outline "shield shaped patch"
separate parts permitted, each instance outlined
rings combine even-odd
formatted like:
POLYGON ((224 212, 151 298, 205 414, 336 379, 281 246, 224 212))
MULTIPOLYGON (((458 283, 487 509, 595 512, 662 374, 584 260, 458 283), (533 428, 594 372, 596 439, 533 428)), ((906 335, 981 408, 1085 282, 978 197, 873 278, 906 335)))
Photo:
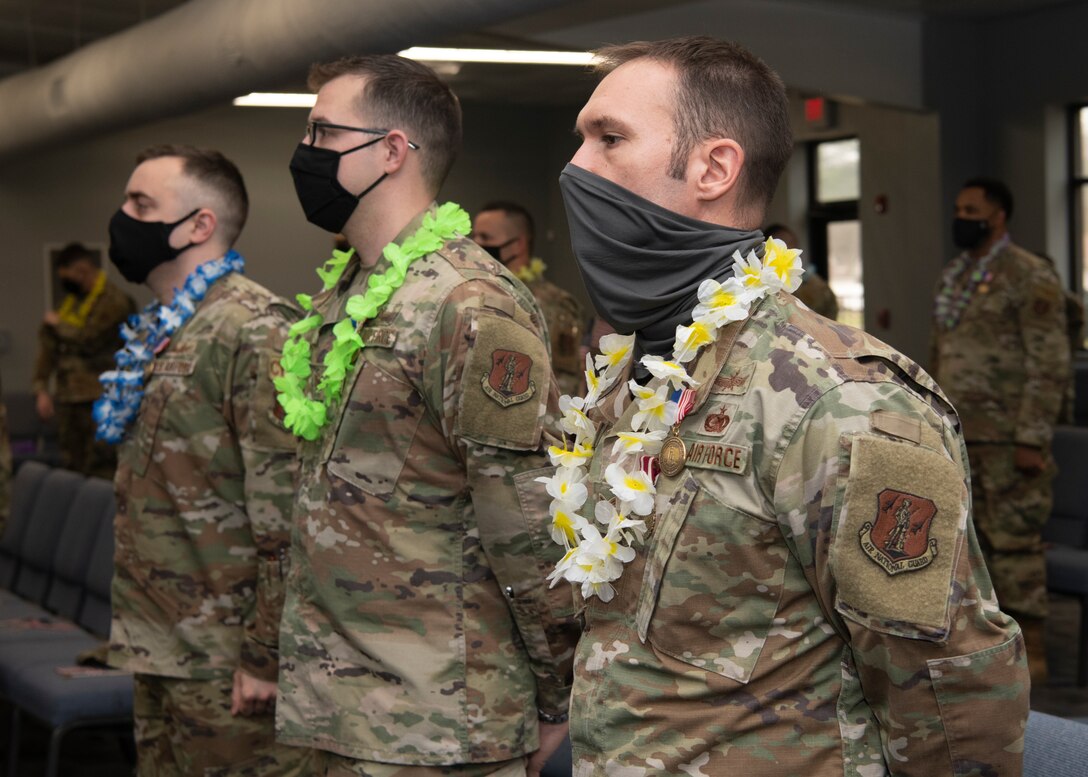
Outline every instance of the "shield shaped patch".
POLYGON ((492 352, 492 369, 482 377, 482 386, 485 393, 503 407, 507 407, 527 401, 535 394, 536 388, 535 382, 531 380, 530 373, 533 363, 532 359, 525 354, 515 351, 497 349, 492 352))
POLYGON ((931 499, 891 489, 886 489, 877 494, 877 508, 875 520, 864 524, 858 534, 862 550, 889 575, 922 569, 930 564, 938 553, 937 540, 929 537, 931 524, 937 513, 937 507, 931 499))

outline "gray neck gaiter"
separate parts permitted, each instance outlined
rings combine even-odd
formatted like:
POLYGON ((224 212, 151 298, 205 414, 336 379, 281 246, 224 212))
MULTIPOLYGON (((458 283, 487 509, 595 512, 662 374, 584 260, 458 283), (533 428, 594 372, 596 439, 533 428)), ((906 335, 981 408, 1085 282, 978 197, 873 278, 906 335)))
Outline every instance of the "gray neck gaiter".
POLYGON ((666 209, 606 179, 569 163, 560 175, 560 187, 564 199, 573 249, 587 290, 597 313, 621 334, 636 334, 636 353, 670 357, 677 325, 690 325, 692 311, 698 302, 697 291, 701 281, 712 278, 722 283, 731 275, 735 250, 743 254, 762 245, 763 235, 759 230, 737 230, 683 216, 666 209))

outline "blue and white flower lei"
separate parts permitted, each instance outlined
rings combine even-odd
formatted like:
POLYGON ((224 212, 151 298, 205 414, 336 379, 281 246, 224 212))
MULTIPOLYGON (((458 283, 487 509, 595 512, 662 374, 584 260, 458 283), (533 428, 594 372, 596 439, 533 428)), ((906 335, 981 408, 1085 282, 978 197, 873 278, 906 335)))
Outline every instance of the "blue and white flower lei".
POLYGON ((99 380, 105 391, 94 404, 93 415, 97 425, 96 439, 112 444, 121 443, 127 428, 137 416, 142 402, 146 367, 154 359, 157 349, 195 313, 196 308, 216 280, 232 272, 244 273, 244 259, 233 249, 222 258, 200 265, 187 278, 181 290, 175 289, 174 301, 169 306, 154 301, 120 327, 120 333, 126 345, 115 354, 115 369, 101 374, 99 380))

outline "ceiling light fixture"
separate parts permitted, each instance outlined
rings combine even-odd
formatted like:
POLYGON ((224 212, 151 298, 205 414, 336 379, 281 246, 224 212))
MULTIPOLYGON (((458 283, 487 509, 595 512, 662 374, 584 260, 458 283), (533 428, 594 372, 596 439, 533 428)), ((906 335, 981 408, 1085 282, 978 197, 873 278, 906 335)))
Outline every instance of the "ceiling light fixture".
MULTIPOLYGON (((412 47, 399 52, 400 56, 419 61, 431 63, 483 63, 506 64, 531 64, 581 66, 592 65, 596 56, 591 52, 539 50, 474 49, 462 48, 412 47)), ((315 103, 316 95, 304 93, 253 92, 233 100, 233 105, 247 107, 272 107, 311 108, 315 103)), ((456 75, 457 69, 435 67, 443 75, 456 75)))
POLYGON ((317 95, 308 93, 279 93, 253 92, 233 100, 233 105, 247 107, 274 107, 311 108, 315 103, 317 95))
POLYGON ((520 64, 533 64, 583 66, 592 64, 596 56, 591 52, 543 50, 523 50, 413 47, 398 52, 400 56, 424 62, 458 62, 520 64))

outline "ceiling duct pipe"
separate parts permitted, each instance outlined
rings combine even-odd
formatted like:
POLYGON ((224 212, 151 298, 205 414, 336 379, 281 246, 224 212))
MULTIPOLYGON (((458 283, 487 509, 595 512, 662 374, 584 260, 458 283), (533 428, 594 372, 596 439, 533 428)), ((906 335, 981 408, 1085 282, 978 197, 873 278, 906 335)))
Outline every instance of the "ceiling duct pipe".
POLYGON ((0 81, 0 156, 9 156, 22 150, 181 114, 252 91, 302 78, 310 64, 347 54, 393 52, 463 30, 480 28, 571 0, 274 0, 192 0, 170 11, 110 37, 97 41, 45 66, 0 81))

